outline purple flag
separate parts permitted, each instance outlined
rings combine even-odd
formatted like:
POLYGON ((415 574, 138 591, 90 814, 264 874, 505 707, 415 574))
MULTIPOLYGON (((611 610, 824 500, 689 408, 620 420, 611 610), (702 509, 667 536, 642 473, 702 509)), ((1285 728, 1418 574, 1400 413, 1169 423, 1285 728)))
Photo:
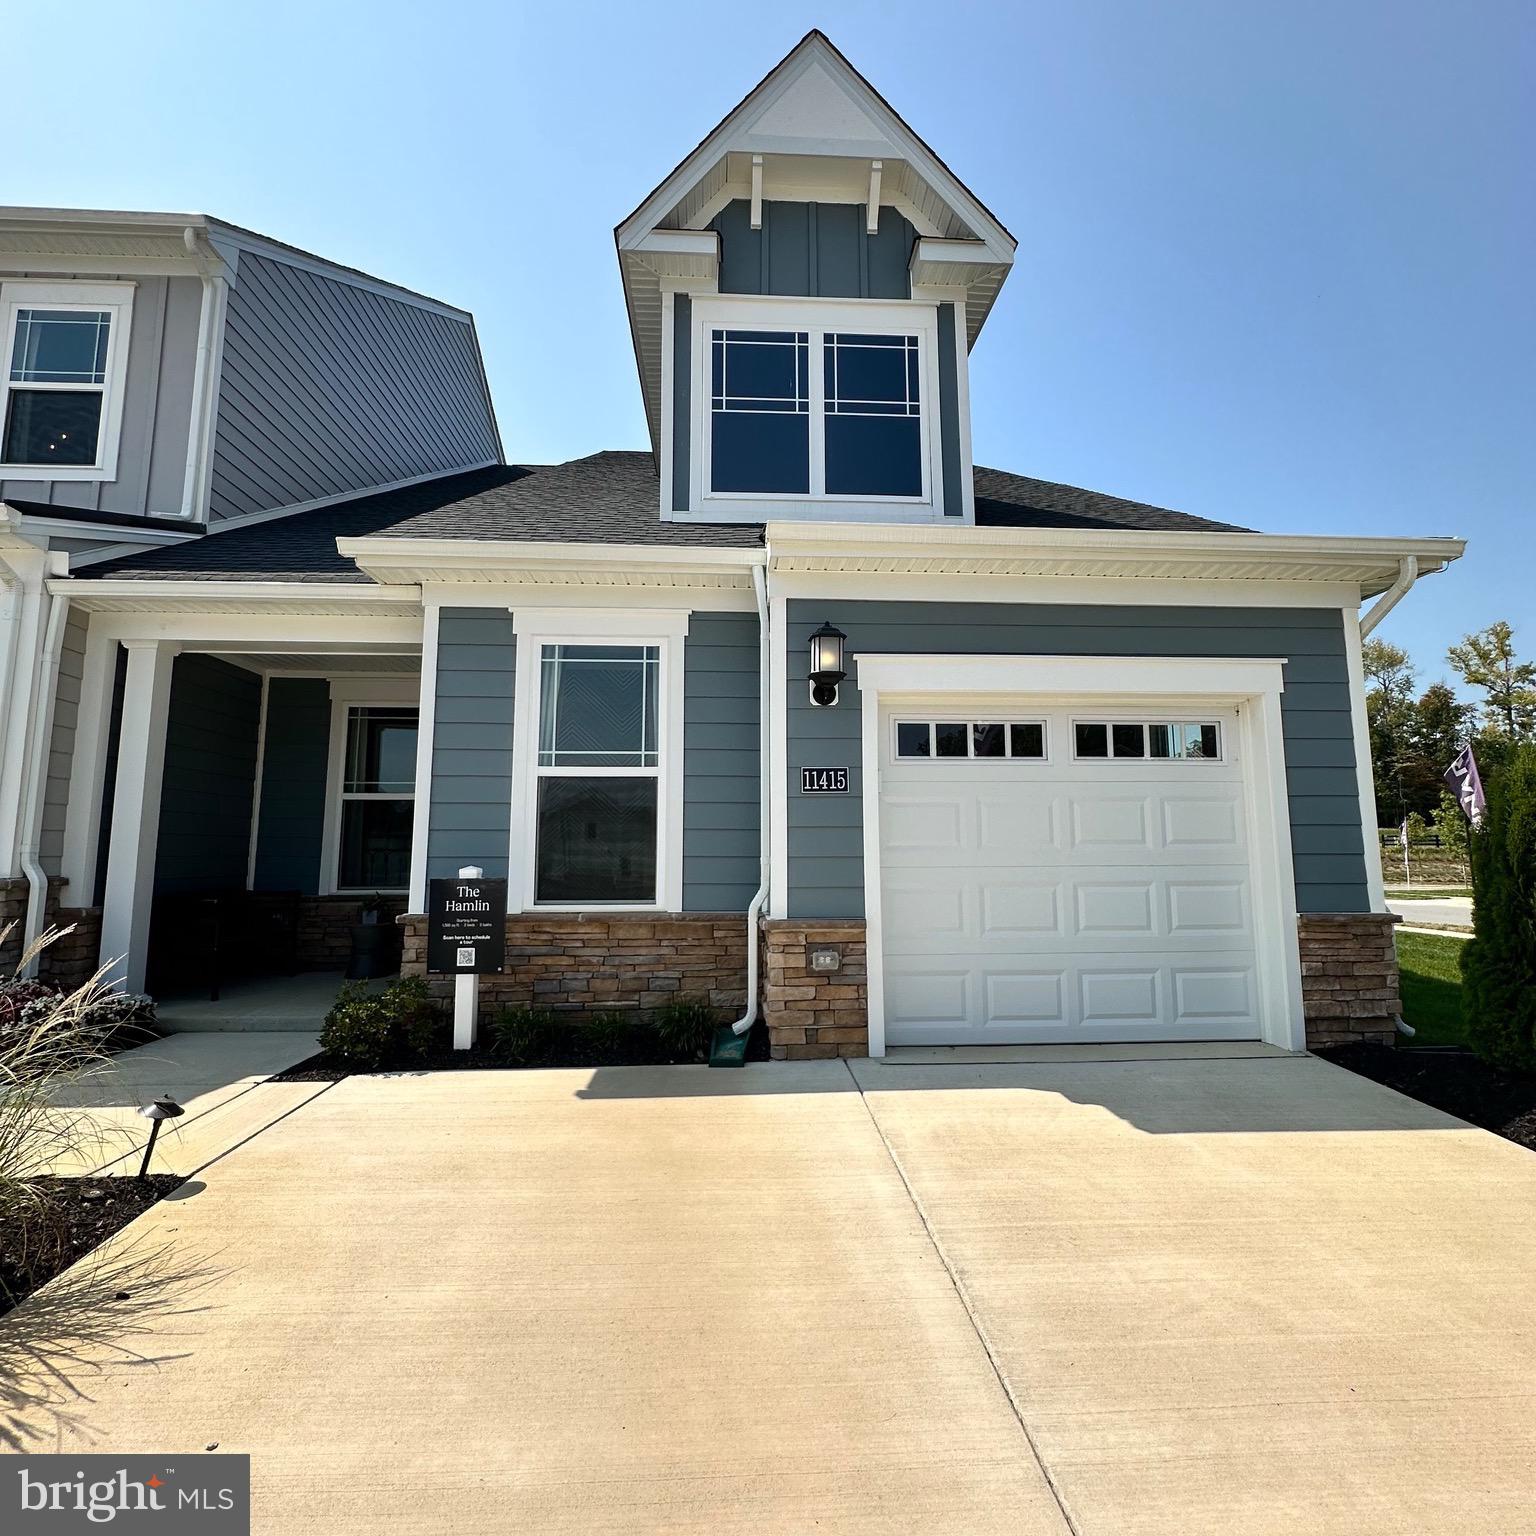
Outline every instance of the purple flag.
POLYGON ((1486 808, 1486 803, 1479 772, 1471 746, 1470 744, 1463 747, 1443 776, 1456 796, 1459 805, 1472 827, 1480 827, 1486 808))

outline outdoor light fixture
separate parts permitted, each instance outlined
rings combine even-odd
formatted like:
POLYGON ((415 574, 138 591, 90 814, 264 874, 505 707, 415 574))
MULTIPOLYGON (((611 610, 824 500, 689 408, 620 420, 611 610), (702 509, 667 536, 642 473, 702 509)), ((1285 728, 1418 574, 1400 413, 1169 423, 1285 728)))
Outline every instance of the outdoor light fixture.
POLYGON ((185 1109, 167 1094, 138 1109, 138 1114, 151 1121, 151 1130, 138 1177, 142 1181, 147 1175, 156 1141, 163 1121, 183 1116, 185 1109))
POLYGON ((810 666, 811 702, 817 707, 829 707, 837 702, 838 686, 846 677, 844 662, 844 643, 847 636, 828 621, 810 635, 810 666))

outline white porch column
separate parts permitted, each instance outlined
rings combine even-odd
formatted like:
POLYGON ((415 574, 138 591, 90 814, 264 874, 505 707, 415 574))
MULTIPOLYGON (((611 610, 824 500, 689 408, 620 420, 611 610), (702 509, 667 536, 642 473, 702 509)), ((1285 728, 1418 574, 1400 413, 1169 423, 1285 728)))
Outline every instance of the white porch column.
POLYGON ((5 629, 5 644, 0 650, 0 766, 0 880, 20 874, 21 818, 25 795, 26 774, 47 615, 47 600, 43 588, 48 572, 47 551, 19 540, 7 540, 0 551, 5 567, 4 591, 0 596, 0 623, 5 629))
POLYGON ((94 615, 89 620, 66 811, 61 872, 66 881, 63 905, 83 908, 93 904, 114 682, 118 651, 117 640, 106 633, 105 615, 94 615))
POLYGON ((101 928, 101 963, 112 962, 108 978, 122 981, 131 993, 144 990, 170 691, 176 644, 163 641, 134 639, 123 641, 128 651, 101 928))

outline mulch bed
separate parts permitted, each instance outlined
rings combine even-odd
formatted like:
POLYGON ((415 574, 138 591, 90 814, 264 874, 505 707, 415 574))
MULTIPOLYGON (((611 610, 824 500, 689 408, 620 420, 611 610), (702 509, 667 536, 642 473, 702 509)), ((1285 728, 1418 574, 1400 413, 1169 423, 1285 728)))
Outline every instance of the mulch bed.
MULTIPOLYGON (((549 1049, 530 1061, 513 1061, 494 1053, 483 1039, 468 1051, 455 1051, 446 1040, 425 1056, 374 1069, 360 1069, 320 1052, 275 1075, 275 1081, 330 1082, 369 1071, 390 1072, 525 1070, 654 1065, 698 1065, 704 1056, 668 1052, 659 1040, 637 1031, 637 1036, 603 1048, 574 1026, 549 1049)), ((748 1062, 769 1060, 767 1030, 760 1024, 753 1026, 747 1053, 748 1062)))
POLYGON ((1354 1042, 1318 1051, 1319 1057, 1536 1151, 1536 1078, 1513 1076, 1499 1071, 1467 1050, 1408 1049, 1354 1042))
POLYGON ((0 1317, 27 1296, 86 1255, 184 1182, 184 1175, 162 1174, 141 1181, 127 1177, 104 1178, 48 1177, 35 1181, 55 1197, 58 1226, 49 1244, 46 1259, 23 1269, 10 1258, 21 1250, 21 1234, 0 1220, 0 1317))

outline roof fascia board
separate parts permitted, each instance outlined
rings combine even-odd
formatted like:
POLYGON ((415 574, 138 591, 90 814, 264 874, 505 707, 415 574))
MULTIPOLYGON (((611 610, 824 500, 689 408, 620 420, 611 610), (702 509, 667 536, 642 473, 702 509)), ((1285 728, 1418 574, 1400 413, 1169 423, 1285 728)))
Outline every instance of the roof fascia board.
POLYGON ((92 599, 153 598, 200 599, 210 603, 234 601, 302 602, 307 601, 359 605, 409 605, 418 601, 417 594, 403 586, 382 587, 353 581, 332 583, 309 581, 203 579, 146 579, 57 577, 47 583, 51 595, 67 597, 88 608, 92 599))
POLYGON ((405 537, 363 537, 337 540, 338 552, 381 581, 411 580, 410 573, 428 566, 438 571, 455 569, 472 570, 481 575, 499 568, 511 574, 533 569, 618 567, 639 570, 681 570, 691 572, 737 572, 765 562, 765 550, 748 548, 670 548, 645 545, 502 540, 448 539, 420 539, 405 537))

